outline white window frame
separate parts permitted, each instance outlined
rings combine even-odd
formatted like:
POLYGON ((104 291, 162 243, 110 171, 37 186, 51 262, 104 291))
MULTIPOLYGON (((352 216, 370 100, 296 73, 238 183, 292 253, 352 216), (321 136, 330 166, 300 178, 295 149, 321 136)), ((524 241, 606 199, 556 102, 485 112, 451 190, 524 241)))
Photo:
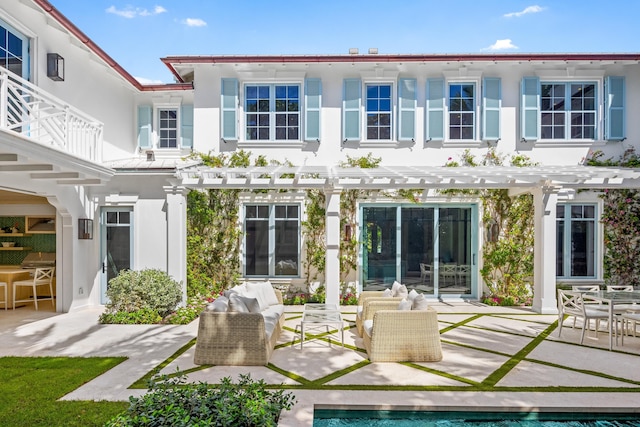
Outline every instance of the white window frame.
POLYGON ((447 78, 445 81, 445 104, 444 108, 445 112, 445 142, 456 144, 471 144, 480 142, 481 128, 481 94, 480 92, 482 87, 480 78, 447 78), (452 139, 451 137, 450 116, 452 112, 450 110, 450 85, 471 84, 474 88, 474 108, 473 112, 474 116, 473 123, 473 139, 452 139))
MULTIPOLYGON (((603 94, 604 83, 602 79, 586 78, 556 79, 541 77, 539 83, 540 102, 539 117, 538 116, 540 141, 549 143, 558 142, 567 142, 571 141, 580 142, 592 142, 602 139, 603 126, 602 125, 604 95, 603 94), (571 92, 570 88, 571 84, 591 84, 595 85, 594 96, 595 96, 594 105, 594 138, 571 138, 571 110, 565 107, 571 107, 571 92), (564 116, 565 114, 564 127, 565 138, 544 138, 542 135, 542 115, 544 111, 542 108, 542 85, 553 85, 555 84, 561 84, 565 86, 564 101, 565 103, 564 116)), ((577 110, 581 112, 586 110, 577 110)))
POLYGON ((31 71, 32 55, 35 55, 32 51, 33 47, 31 46, 37 44, 32 42, 34 35, 24 29, 21 29, 22 26, 17 24, 13 24, 7 21, 6 17, 2 16, 0 19, 0 26, 4 28, 6 31, 11 33, 22 41, 22 73, 21 77, 26 80, 32 80, 31 71))
POLYGON ((396 130, 397 95, 397 82, 385 80, 362 80, 362 110, 361 114, 362 120, 361 130, 363 137, 363 141, 375 143, 386 143, 397 141, 396 130), (390 137, 387 139, 368 139, 368 131, 367 114, 368 116, 367 103, 368 99, 367 90, 368 86, 390 86, 390 137))
POLYGON ((242 269, 244 277, 260 277, 283 278, 295 278, 300 277, 302 264, 302 255, 301 251, 302 239, 302 225, 303 205, 297 201, 276 200, 268 202, 247 202, 242 204, 241 212, 242 226, 244 236, 242 240, 243 253, 242 254, 242 269), (276 221, 275 210, 276 206, 297 206, 298 210, 298 217, 296 220, 298 240, 297 243, 297 274, 293 275, 276 275, 276 261, 275 257, 276 247, 276 221), (266 206, 269 210, 268 218, 261 221, 268 222, 269 245, 268 248, 268 274, 248 275, 246 270, 247 262, 247 244, 246 240, 248 219, 246 215, 246 208, 249 206, 266 206))
POLYGON ((304 137, 304 81, 296 80, 283 80, 281 81, 245 81, 240 83, 239 104, 238 112, 241 116, 241 136, 240 140, 246 145, 252 144, 262 146, 267 146, 270 144, 276 144, 277 146, 303 143, 304 137), (298 86, 298 139, 276 139, 276 126, 275 95, 277 86, 298 86), (269 86, 269 102, 270 106, 269 113, 269 139, 247 139, 247 115, 251 113, 246 110, 246 102, 247 86, 269 86))
POLYGON ((571 280, 575 281, 586 280, 596 280, 600 277, 601 265, 600 255, 602 240, 602 228, 600 222, 600 214, 602 207, 600 202, 571 200, 570 202, 558 202, 557 207, 563 206, 564 210, 564 219, 556 218, 556 224, 564 222, 563 249, 563 260, 564 272, 556 271, 556 278, 563 280, 571 280), (593 232, 593 274, 586 276, 571 276, 571 259, 572 255, 571 240, 571 224, 575 221, 586 221, 593 222, 594 227, 593 232), (571 218, 571 207, 580 206, 582 207, 589 206, 594 208, 594 218, 571 218), (569 275, 565 275, 565 271, 569 271, 569 275))
POLYGON ((153 149, 164 150, 177 150, 181 149, 180 141, 181 141, 181 104, 154 104, 153 109, 153 149), (175 147, 160 147, 161 135, 161 111, 175 110, 176 114, 176 143, 175 147))

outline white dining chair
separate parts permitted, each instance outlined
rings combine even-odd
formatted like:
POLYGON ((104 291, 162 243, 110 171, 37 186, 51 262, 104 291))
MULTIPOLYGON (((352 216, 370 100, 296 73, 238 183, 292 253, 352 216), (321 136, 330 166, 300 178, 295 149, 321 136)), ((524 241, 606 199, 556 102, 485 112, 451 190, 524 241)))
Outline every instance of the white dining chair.
POLYGON ((621 313, 620 317, 622 324, 622 333, 621 342, 624 346, 624 337, 629 331, 629 323, 633 326, 631 327, 633 337, 636 337, 636 329, 637 323, 640 323, 640 313, 621 313))
MULTIPOLYGON (((595 337, 598 333, 600 320, 607 320, 609 317, 607 312, 598 309, 594 307, 593 300, 586 294, 582 292, 575 292, 558 289, 558 324, 559 328, 558 337, 562 336, 561 335, 565 315, 574 316, 574 325, 576 318, 582 318, 582 328, 580 344, 583 344, 586 329, 590 327, 590 322, 592 318, 596 321, 595 330, 595 337)), ((612 325, 608 325, 608 332, 610 336, 615 329, 612 325)), ((617 332, 616 334, 616 342, 617 340, 617 332)))
POLYGON ((634 289, 633 285, 607 285, 606 290, 609 292, 630 292, 634 291, 634 289))
POLYGON ((47 267, 45 268, 37 268, 34 273, 33 279, 17 281, 13 281, 13 307, 14 311, 16 302, 34 302, 35 310, 38 310, 38 300, 42 301, 51 300, 55 308, 53 288, 52 284, 55 267, 47 267), (32 287, 32 298, 16 300, 17 288, 20 287, 32 287), (45 296, 39 297, 37 293, 37 288, 43 286, 49 286, 49 296, 45 296))
POLYGON ((4 288, 4 299, 3 299, 5 311, 7 310, 8 302, 8 292, 7 287, 8 287, 6 282, 0 282, 0 288, 4 288))

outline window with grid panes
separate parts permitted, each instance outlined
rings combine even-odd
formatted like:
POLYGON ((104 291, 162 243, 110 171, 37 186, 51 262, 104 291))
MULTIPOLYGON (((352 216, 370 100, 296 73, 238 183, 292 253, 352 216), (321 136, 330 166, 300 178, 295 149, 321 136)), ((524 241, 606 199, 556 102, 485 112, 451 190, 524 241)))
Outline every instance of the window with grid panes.
POLYGON ((300 139, 300 85, 246 85, 245 90, 245 125, 246 131, 245 135, 247 140, 259 140, 294 141, 300 139))
POLYGON ((542 83, 540 87, 540 97, 541 107, 540 118, 541 122, 540 135, 541 139, 595 139, 596 129, 596 83, 542 83))
POLYGON ((475 139, 475 85, 470 83, 453 83, 449 85, 449 138, 452 140, 471 140, 475 139))
POLYGON ((392 123, 391 117, 392 111, 392 86, 389 84, 366 84, 366 112, 367 140, 390 140, 392 135, 391 131, 392 123))

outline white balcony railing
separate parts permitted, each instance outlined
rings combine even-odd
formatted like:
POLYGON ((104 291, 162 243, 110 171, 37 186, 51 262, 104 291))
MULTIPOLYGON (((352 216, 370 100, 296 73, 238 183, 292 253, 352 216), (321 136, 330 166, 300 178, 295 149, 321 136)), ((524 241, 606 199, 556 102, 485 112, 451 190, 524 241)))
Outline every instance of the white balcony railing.
POLYGON ((95 162, 102 162, 102 152, 103 124, 29 82, 10 72, 0 66, 0 128, 10 130, 21 134, 38 143, 50 146, 81 158, 95 162))

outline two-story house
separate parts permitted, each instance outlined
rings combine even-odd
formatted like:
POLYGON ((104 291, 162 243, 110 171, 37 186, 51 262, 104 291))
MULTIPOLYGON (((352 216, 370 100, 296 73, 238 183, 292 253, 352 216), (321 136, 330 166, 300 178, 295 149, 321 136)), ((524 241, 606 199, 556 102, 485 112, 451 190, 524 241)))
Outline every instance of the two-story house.
MULTIPOLYGON (((302 269, 306 189, 322 189, 326 198, 326 267, 324 276, 328 302, 336 302, 343 273, 362 290, 394 281, 413 283, 433 298, 479 298, 485 288, 479 273, 483 258, 482 242, 488 235, 477 198, 445 196, 440 190, 507 188, 512 194, 531 193, 534 201, 534 310, 554 313, 556 281, 602 280, 603 238, 599 217, 602 209, 598 188, 640 188, 639 170, 584 167, 584 159, 596 149, 613 158, 638 145, 640 126, 633 119, 640 110, 640 54, 534 54, 394 55, 352 52, 343 55, 219 56, 175 56, 161 59, 175 75, 176 84, 142 85, 45 0, 29 0, 0 8, 0 25, 3 29, 0 104, 0 198, 21 197, 14 205, 0 201, 0 216, 12 219, 51 215, 55 220, 58 310, 103 303, 107 281, 123 268, 159 268, 186 283, 186 192, 191 189, 228 188, 244 189, 240 213, 242 277, 266 277, 303 286, 308 280, 302 269), (281 166, 210 169, 183 158, 190 153, 232 153, 241 149, 279 161, 281 166), (481 159, 489 151, 527 156, 536 166, 518 168, 508 166, 444 167, 466 152, 481 159), (377 191, 376 196, 358 200, 354 230, 340 227, 340 201, 347 190, 377 191), (339 259, 340 241, 348 232, 360 237, 357 268, 341 273, 339 259), (342 168, 346 159, 369 156, 381 159, 377 169, 342 168), (386 194, 407 189, 420 190, 419 201, 401 201, 386 194)), ((1 264, 19 264, 26 251, 8 251, 14 255, 1 264)))

